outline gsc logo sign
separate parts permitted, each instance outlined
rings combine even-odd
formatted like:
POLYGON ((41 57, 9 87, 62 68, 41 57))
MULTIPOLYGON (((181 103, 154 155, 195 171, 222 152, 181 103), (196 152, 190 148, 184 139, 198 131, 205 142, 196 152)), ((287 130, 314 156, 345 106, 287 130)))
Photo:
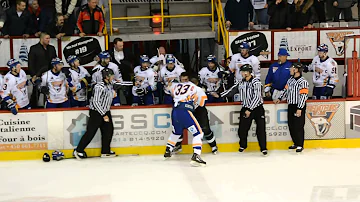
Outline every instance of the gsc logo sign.
MULTIPOLYGON (((276 120, 277 124, 286 124, 288 123, 287 118, 287 109, 278 109, 276 113, 276 120)), ((240 111, 231 111, 229 115, 230 115, 230 125, 238 126, 239 125, 240 115, 240 111)), ((272 113, 270 116, 270 112, 269 110, 265 110, 265 118, 266 124, 269 124, 271 119, 273 117, 272 113)))
POLYGON ((124 129, 125 124, 126 125, 130 125, 131 130, 132 129, 145 129, 150 128, 153 126, 148 126, 148 120, 153 119, 153 123, 154 123, 153 127, 156 128, 170 128, 171 126, 171 115, 168 113, 163 113, 159 114, 154 114, 153 117, 146 114, 135 114, 131 115, 130 119, 124 119, 124 115, 113 115, 112 117, 114 125, 114 130, 119 130, 124 129))

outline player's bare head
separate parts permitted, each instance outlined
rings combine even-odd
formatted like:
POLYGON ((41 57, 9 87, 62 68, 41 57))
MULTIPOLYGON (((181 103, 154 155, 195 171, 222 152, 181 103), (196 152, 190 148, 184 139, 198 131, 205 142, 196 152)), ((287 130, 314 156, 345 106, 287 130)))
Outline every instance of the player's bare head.
POLYGON ((143 71, 148 69, 150 65, 150 61, 148 56, 146 55, 142 55, 141 57, 140 55, 140 60, 141 70, 143 70, 143 71))
POLYGON ((290 69, 290 75, 292 76, 296 76, 297 74, 301 75, 303 71, 303 67, 304 68, 302 64, 300 63, 293 63, 290 69))
POLYGON ((250 45, 246 42, 242 42, 239 48, 240 50, 241 56, 246 57, 248 57, 249 53, 250 45))
POLYGON ((189 80, 190 76, 188 72, 182 72, 180 76, 180 82, 184 83, 185 82, 189 82, 189 80))
POLYGON ((196 77, 192 77, 190 80, 191 82, 198 86, 199 84, 199 79, 196 77))
POLYGON ((50 35, 44 32, 43 31, 40 35, 40 43, 43 45, 49 45, 50 41, 50 35))
POLYGON ((166 53, 166 51, 164 47, 161 46, 157 49, 159 49, 159 54, 165 55, 166 53))

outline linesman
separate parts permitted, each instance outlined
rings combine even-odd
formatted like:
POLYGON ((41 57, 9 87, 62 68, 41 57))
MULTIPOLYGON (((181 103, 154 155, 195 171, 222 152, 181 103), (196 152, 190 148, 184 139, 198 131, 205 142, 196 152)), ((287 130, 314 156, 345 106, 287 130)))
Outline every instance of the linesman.
POLYGON ((306 101, 308 98, 308 91, 309 86, 308 82, 302 75, 304 67, 301 63, 294 63, 290 69, 290 74, 291 76, 287 83, 283 92, 279 99, 274 100, 275 104, 279 103, 281 99, 286 97, 288 105, 288 125, 291 137, 294 144, 288 148, 293 151, 295 148, 297 153, 301 153, 303 151, 304 143, 304 129, 305 121, 306 105, 306 101))
POLYGON ((236 84, 228 90, 221 93, 221 97, 231 97, 236 93, 240 93, 240 101, 242 101, 242 108, 240 114, 240 122, 239 124, 238 135, 240 139, 239 145, 240 144, 239 152, 243 152, 247 147, 247 138, 253 119, 256 123, 256 133, 261 152, 266 157, 268 153, 266 146, 266 139, 265 112, 263 106, 262 89, 262 85, 260 79, 253 77, 251 73, 253 72, 252 66, 248 64, 245 64, 240 67, 240 71, 243 79, 239 81, 236 81, 236 84))
POLYGON ((112 139, 114 128, 110 111, 110 108, 113 101, 113 87, 111 83, 114 78, 114 74, 113 69, 105 68, 101 71, 102 75, 102 81, 95 84, 93 91, 92 97, 90 101, 90 110, 89 114, 90 116, 89 120, 87 124, 87 130, 81 139, 77 147, 74 151, 74 156, 78 159, 86 158, 87 156, 84 150, 93 139, 98 129, 100 128, 101 134, 101 140, 102 144, 101 153, 101 157, 115 157, 116 153, 110 150, 110 144, 112 139))

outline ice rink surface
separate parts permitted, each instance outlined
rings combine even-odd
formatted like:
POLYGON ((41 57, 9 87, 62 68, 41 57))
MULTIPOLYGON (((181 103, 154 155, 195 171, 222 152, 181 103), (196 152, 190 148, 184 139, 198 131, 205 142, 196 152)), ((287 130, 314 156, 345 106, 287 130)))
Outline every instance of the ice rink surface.
POLYGON ((0 202, 7 202, 165 202, 360 202, 360 149, 316 149, 312 150, 304 150, 303 155, 297 155, 293 152, 283 151, 271 151, 268 157, 262 157, 259 152, 251 152, 242 154, 234 153, 204 154, 203 158, 208 163, 207 167, 194 168, 189 165, 190 155, 177 155, 168 160, 164 161, 161 155, 155 156, 122 156, 110 159, 92 158, 80 161, 68 159, 57 162, 27 161, 0 162, 0 202))

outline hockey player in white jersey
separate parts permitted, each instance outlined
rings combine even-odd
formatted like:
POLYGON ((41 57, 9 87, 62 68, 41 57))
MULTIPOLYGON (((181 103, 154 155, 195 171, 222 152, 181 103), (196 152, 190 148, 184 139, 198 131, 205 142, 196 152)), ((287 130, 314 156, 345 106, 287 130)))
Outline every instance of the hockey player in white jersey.
POLYGON ((132 106, 141 105, 154 105, 154 96, 153 92, 157 89, 157 84, 154 79, 155 74, 153 69, 148 67, 150 67, 149 57, 146 55, 142 55, 140 58, 140 66, 135 67, 134 70, 135 77, 134 80, 134 85, 132 90, 133 96, 133 102, 132 106))
POLYGON ((10 59, 7 64, 9 68, 9 72, 5 75, 2 87, 3 95, 2 94, 3 100, 6 104, 8 109, 10 109, 13 114, 17 114, 18 109, 30 109, 31 107, 29 102, 27 86, 35 83, 36 76, 29 80, 28 80, 25 72, 21 69, 21 65, 19 61, 15 59, 10 59))
POLYGON ((85 107, 87 104, 86 99, 87 101, 87 88, 91 79, 91 77, 87 70, 82 66, 81 67, 78 59, 75 55, 71 55, 67 58, 67 62, 70 66, 69 71, 70 75, 66 75, 67 79, 70 89, 70 101, 71 107, 85 107))
MULTIPOLYGON (((150 60, 151 66, 156 72, 161 70, 162 68, 166 67, 166 59, 168 56, 173 54, 166 54, 166 51, 164 47, 160 47, 157 49, 158 53, 155 57, 154 55, 150 60)), ((175 64, 181 67, 182 68, 184 68, 183 64, 179 62, 176 58, 177 57, 173 57, 175 58, 175 64)))
POLYGON ((68 98, 67 94, 69 87, 67 82, 66 77, 62 70, 64 64, 60 58, 56 58, 52 59, 51 64, 53 68, 50 70, 44 73, 41 78, 42 82, 41 83, 41 92, 46 95, 47 99, 46 103, 45 104, 45 108, 69 108, 70 106, 70 102, 68 98))
POLYGON ((217 64, 216 57, 210 54, 207 58, 208 63, 208 67, 203 67, 199 72, 200 82, 202 85, 206 87, 206 93, 208 97, 208 103, 215 103, 224 102, 223 98, 219 97, 218 95, 222 84, 221 75, 222 70, 217 64))
POLYGON ((164 83, 165 84, 164 89, 164 99, 163 104, 173 104, 173 99, 171 95, 171 92, 166 89, 168 88, 166 88, 169 82, 175 79, 180 81, 180 77, 181 73, 185 71, 184 69, 179 66, 175 64, 175 59, 173 55, 169 53, 166 59, 166 66, 160 70, 160 81, 164 83))
POLYGON ((242 80, 242 76, 240 71, 240 67, 245 64, 249 64, 253 67, 253 71, 252 73, 254 77, 260 79, 261 74, 260 71, 260 63, 259 59, 255 56, 254 55, 250 55, 249 52, 250 47, 248 43, 244 42, 240 45, 240 53, 234 54, 231 59, 230 65, 229 66, 230 70, 234 72, 235 73, 235 77, 237 81, 241 81, 242 80))
POLYGON ((308 68, 304 68, 304 72, 313 71, 313 82, 314 86, 313 93, 313 99, 329 99, 332 97, 334 89, 339 81, 337 70, 337 65, 336 61, 327 55, 328 51, 328 46, 325 44, 321 44, 317 49, 319 54, 314 58, 312 62, 308 68))
MULTIPOLYGON (((187 129, 193 136, 193 149, 194 153, 191 159, 190 165, 195 166, 205 166, 207 163, 200 158, 202 147, 202 139, 204 134, 197 120, 193 114, 195 108, 194 103, 198 102, 199 97, 198 93, 199 89, 196 85, 190 82, 179 83, 177 82, 169 82, 168 87, 172 94, 174 98, 174 104, 171 117, 172 119, 172 126, 173 130, 167 142, 166 150, 164 156, 166 158, 170 158, 175 146, 183 132, 184 129, 187 129)), ((181 75, 181 77, 189 77, 188 73, 184 72, 181 75)), ((205 105, 205 102, 201 103, 205 105)))
MULTIPOLYGON (((114 81, 112 81, 112 83, 121 84, 119 83, 123 84, 122 76, 119 70, 117 65, 114 63, 110 62, 111 57, 109 53, 107 51, 103 51, 98 55, 99 61, 97 65, 93 68, 92 73, 93 71, 92 78, 92 85, 94 85, 99 82, 102 82, 103 78, 102 77, 101 71, 105 68, 107 68, 112 69, 115 75, 114 77, 114 81)), ((120 99, 115 90, 117 89, 114 84, 114 97, 112 105, 115 106, 120 106, 120 99)), ((128 85, 132 85, 131 83, 129 84, 128 82, 128 85)))

